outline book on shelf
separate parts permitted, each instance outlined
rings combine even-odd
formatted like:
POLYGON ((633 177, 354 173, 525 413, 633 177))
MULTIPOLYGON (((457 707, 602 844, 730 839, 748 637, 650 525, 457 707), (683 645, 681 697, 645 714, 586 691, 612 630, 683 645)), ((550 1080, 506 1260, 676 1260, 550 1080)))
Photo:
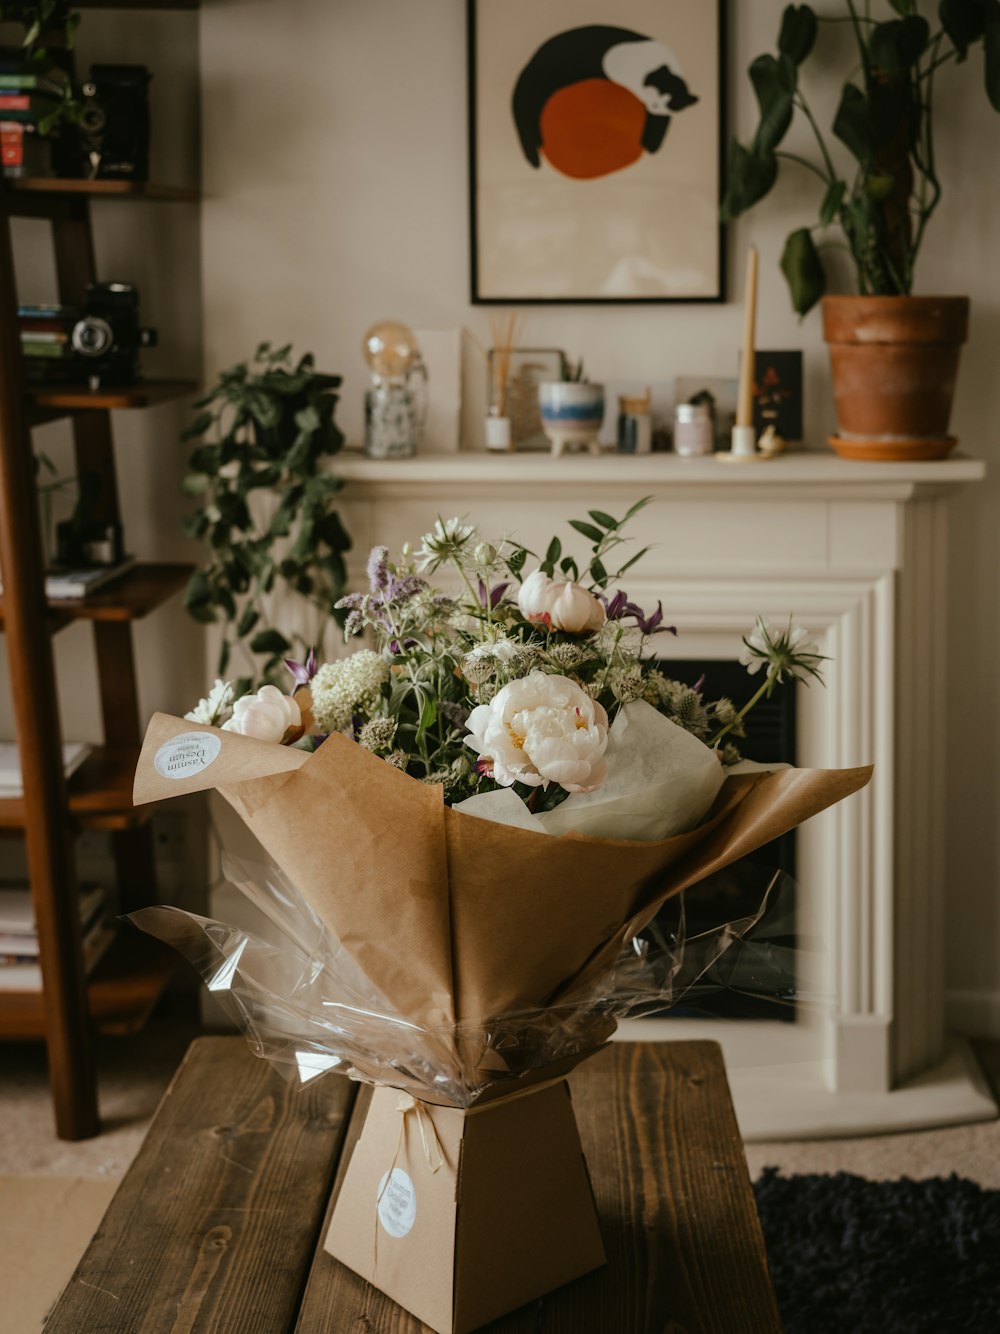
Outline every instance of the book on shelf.
MULTIPOLYGON (((23 794, 23 781, 19 749, 16 741, 0 742, 0 799, 15 797, 23 794)), ((93 749, 90 744, 81 742, 68 742, 63 744, 64 773, 67 779, 81 766, 93 749)))
POLYGON ((22 69, 0 69, 0 93, 27 93, 45 94, 61 99, 69 85, 68 73, 59 68, 53 67, 41 73, 29 73, 22 69))
MULTIPOLYGON (((54 566, 47 571, 45 582, 45 596, 52 601, 79 601, 116 580, 134 566, 136 559, 134 555, 128 555, 114 565, 74 568, 54 566)), ((0 595, 3 590, 2 578, 0 578, 0 595)))
POLYGON ((51 140, 38 134, 36 125, 3 118, 0 112, 0 162, 5 176, 14 178, 36 175, 48 175, 51 170, 51 140))
MULTIPOLYGON (((88 975, 92 972, 115 938, 116 930, 115 922, 100 915, 84 933, 82 944, 84 969, 88 975)), ((13 963, 0 967, 0 992, 38 992, 42 990, 42 978, 41 967, 37 960, 13 963)))
POLYGON ((72 569, 64 567, 53 567, 46 573, 45 596, 51 600, 80 600, 117 579, 135 565, 135 556, 129 555, 114 565, 72 569))
MULTIPOLYGON (((38 938, 30 887, 24 883, 13 886, 0 887, 0 959, 16 957, 18 962, 36 960, 38 955, 38 938)), ((107 897, 105 888, 101 884, 85 883, 79 888, 79 910, 81 929, 85 931, 91 926, 103 909, 107 897)))

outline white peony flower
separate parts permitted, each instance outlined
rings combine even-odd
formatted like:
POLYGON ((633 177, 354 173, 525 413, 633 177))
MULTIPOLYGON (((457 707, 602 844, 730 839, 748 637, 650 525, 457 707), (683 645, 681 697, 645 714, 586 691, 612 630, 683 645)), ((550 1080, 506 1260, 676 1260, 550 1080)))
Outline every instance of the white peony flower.
POLYGON ((231 715, 233 688, 230 683, 217 678, 206 698, 201 699, 196 707, 184 715, 185 719, 196 723, 219 727, 223 726, 231 715))
POLYGON ((607 616, 604 607, 594 595, 577 583, 567 582, 553 585, 553 596, 549 610, 552 625, 554 629, 576 634, 600 630, 607 616))
POLYGON ((540 568, 525 578, 518 591, 517 604, 522 616, 528 620, 541 619, 549 613, 550 592, 553 582, 540 568))
POLYGON ((522 584, 517 599, 520 612, 528 620, 546 622, 553 629, 577 634, 599 630, 606 620, 605 609, 599 600, 580 584, 567 581, 553 581, 540 568, 527 577, 522 584))
POLYGON ((608 720, 604 709, 569 678, 535 671, 502 687, 489 704, 482 704, 472 711, 466 725, 471 734, 465 741, 491 766, 494 780, 507 787, 518 781, 534 787, 555 783, 570 792, 591 792, 603 782, 608 772, 603 758, 608 738, 608 720))
POLYGON ((274 685, 265 685, 259 689, 256 695, 248 695, 236 700, 233 706, 233 717, 223 724, 224 730, 230 730, 259 740, 280 743, 291 733, 296 734, 288 738, 294 741, 301 733, 302 726, 300 709, 293 697, 284 694, 274 685))

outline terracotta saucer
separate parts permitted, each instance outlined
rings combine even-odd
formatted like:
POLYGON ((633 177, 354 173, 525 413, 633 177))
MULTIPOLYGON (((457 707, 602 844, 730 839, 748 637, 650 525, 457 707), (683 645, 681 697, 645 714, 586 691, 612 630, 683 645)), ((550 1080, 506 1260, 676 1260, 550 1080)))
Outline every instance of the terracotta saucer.
POLYGON ((845 439, 836 435, 830 435, 827 441, 839 457, 852 460, 901 462, 943 459, 954 450, 958 442, 955 437, 925 438, 903 441, 845 439))

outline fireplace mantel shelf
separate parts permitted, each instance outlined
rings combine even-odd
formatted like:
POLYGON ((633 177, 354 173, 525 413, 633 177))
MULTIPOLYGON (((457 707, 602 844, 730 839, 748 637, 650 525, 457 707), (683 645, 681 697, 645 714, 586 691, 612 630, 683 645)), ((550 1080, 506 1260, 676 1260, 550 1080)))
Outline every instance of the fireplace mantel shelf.
POLYGON ((775 459, 743 463, 724 462, 715 457, 683 458, 670 454, 627 456, 612 453, 596 458, 581 454, 559 458, 540 453, 494 454, 471 452, 419 455, 413 459, 373 460, 350 449, 334 460, 334 472, 352 485, 376 485, 381 494, 402 491, 412 495, 425 486, 442 498, 457 491, 467 495, 482 485, 495 495, 499 489, 529 496, 534 488, 558 488, 562 492, 598 487, 617 493, 633 495, 637 488, 665 486, 679 493, 729 499, 744 491, 758 501, 763 498, 892 501, 927 498, 984 478, 987 465, 981 460, 959 456, 943 461, 907 463, 870 463, 846 461, 824 452, 787 454, 775 459))
POLYGON ((825 946, 811 955, 805 990, 831 999, 823 1014, 804 1008, 793 1025, 762 1021, 753 1044, 744 1021, 642 1020, 676 1036, 680 1022, 696 1026, 688 1035, 721 1040, 734 1078, 742 1131, 755 1137, 896 1129, 994 1116, 995 1109, 946 1046, 943 921, 948 888, 944 828, 927 814, 943 809, 947 743, 943 713, 932 704, 946 696, 947 516, 954 495, 987 475, 983 461, 967 458, 909 464, 847 462, 824 450, 741 464, 673 456, 422 453, 409 460, 372 461, 355 449, 331 460, 332 471, 347 483, 336 504, 355 543, 347 561, 349 586, 366 587, 366 555, 377 542, 394 551, 428 531, 435 516, 470 515, 483 533, 510 534, 538 553, 557 531, 580 550, 565 528, 567 517, 593 510, 621 515, 641 496, 656 500, 631 520, 627 537, 647 555, 627 577, 629 595, 647 607, 661 601, 678 632, 670 656, 705 662, 737 658, 742 637, 758 613, 782 625, 792 613, 820 646, 827 689, 799 690, 798 764, 818 768, 876 764, 871 785, 803 826, 797 833, 798 873, 806 889, 796 901, 797 929, 825 946), (933 1107, 918 1092, 934 1083, 933 1107), (790 1076, 775 1086, 775 1070, 790 1076))

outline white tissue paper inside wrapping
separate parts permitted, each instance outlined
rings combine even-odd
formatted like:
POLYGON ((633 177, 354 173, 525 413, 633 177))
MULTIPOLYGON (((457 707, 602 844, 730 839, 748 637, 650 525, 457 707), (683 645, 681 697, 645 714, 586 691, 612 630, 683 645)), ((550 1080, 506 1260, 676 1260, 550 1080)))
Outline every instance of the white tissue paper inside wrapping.
POLYGON ((593 837, 654 841, 668 838, 696 827, 710 809, 727 774, 715 753, 690 733, 667 719, 644 700, 627 703, 612 722, 605 756, 609 775, 595 792, 572 794, 554 810, 533 816, 511 788, 474 796, 454 805, 455 810, 487 820, 556 836, 573 832, 593 837))

